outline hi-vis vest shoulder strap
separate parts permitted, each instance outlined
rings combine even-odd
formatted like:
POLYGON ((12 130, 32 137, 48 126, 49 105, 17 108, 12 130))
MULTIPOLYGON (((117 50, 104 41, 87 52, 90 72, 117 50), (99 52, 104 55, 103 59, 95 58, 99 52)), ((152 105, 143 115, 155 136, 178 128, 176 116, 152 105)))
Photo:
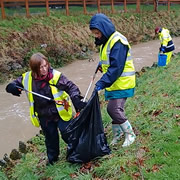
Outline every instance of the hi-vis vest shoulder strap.
MULTIPOLYGON (((68 110, 64 109, 64 106, 62 105, 57 105, 56 103, 56 107, 58 111, 60 117, 65 121, 69 121, 72 117, 72 109, 69 95, 65 92, 64 91, 60 91, 53 85, 56 85, 59 78, 61 74, 61 73, 55 70, 53 70, 53 78, 49 81, 51 89, 54 99, 54 100, 61 101, 65 100, 68 101, 69 105, 69 106, 68 110)), ((31 121, 34 126, 38 127, 40 126, 38 118, 38 116, 37 112, 34 111, 34 101, 32 93, 26 93, 27 97, 29 101, 30 111, 30 115, 31 121)), ((32 91, 32 78, 31 71, 29 72, 27 72, 22 75, 23 77, 22 83, 25 89, 29 90, 27 91, 32 91)))
POLYGON ((129 49, 126 60, 125 65, 123 72, 119 78, 108 88, 106 88, 107 91, 122 90, 130 89, 135 87, 135 69, 133 63, 133 61, 131 55, 131 48, 125 36, 124 36, 120 33, 116 31, 116 32, 111 35, 109 39, 106 43, 104 47, 102 49, 102 45, 100 48, 100 61, 101 59, 103 73, 106 73, 110 64, 109 56, 112 48, 117 41, 119 41, 123 44, 128 46, 129 48, 129 49))

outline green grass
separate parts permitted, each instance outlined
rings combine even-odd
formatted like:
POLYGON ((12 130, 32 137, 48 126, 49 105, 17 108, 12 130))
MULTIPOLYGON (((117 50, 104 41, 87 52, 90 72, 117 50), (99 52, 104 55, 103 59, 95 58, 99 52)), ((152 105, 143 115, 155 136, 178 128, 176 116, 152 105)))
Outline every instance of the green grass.
POLYGON ((4 173, 0 170, 0 179, 3 180, 8 180, 8 179, 4 173))
MULTIPOLYGON (((137 136, 136 141, 130 147, 124 148, 121 147, 123 140, 115 147, 111 147, 112 154, 90 162, 91 169, 86 169, 84 164, 72 164, 66 161, 66 144, 61 140, 60 144, 61 150, 60 160, 53 166, 45 167, 44 157, 46 157, 45 152, 44 139, 43 135, 34 137, 31 141, 33 145, 27 154, 17 163, 15 167, 8 171, 5 169, 0 170, 0 177, 6 179, 4 172, 8 173, 8 177, 20 180, 29 179, 58 179, 56 180, 65 179, 91 180, 96 178, 117 180, 120 179, 126 180, 133 179, 143 179, 153 180, 155 179, 162 180, 166 179, 171 180, 180 179, 179 169, 180 161, 180 139, 179 135, 180 117, 180 93, 179 89, 180 85, 180 54, 175 57, 167 67, 158 67, 144 68, 144 71, 139 73, 137 80, 136 92, 134 97, 127 100, 126 107, 126 114, 134 129, 137 136)), ((106 103, 101 95, 100 99, 102 107, 102 116, 106 134, 109 142, 112 140, 111 123, 110 117, 106 113, 106 103)))

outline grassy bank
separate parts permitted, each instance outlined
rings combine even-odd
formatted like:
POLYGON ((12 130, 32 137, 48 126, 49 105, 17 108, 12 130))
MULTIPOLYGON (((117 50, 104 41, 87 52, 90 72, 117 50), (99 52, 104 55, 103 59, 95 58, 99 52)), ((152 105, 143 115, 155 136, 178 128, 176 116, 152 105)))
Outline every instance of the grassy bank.
MULTIPOLYGON (((121 148, 123 141, 120 141, 118 145, 112 148, 112 154, 86 164, 73 164, 66 162, 66 146, 61 139, 61 153, 59 161, 53 166, 46 167, 44 157, 46 157, 45 153, 44 138, 42 134, 33 138, 27 144, 29 150, 27 154, 22 154, 22 159, 13 162, 14 165, 8 166, 0 171, 0 179, 37 180, 71 179, 86 180, 97 179, 101 180, 110 179, 117 180, 121 179, 125 180, 132 179, 153 179, 163 180, 166 179, 171 180, 180 179, 179 169, 180 161, 180 139, 179 135, 180 119, 180 93, 179 89, 180 85, 180 53, 173 58, 171 63, 166 67, 157 67, 145 68, 137 74, 137 83, 135 96, 133 98, 129 98, 126 105, 126 113, 134 128, 137 138, 134 144, 127 148, 121 148)), ((112 138, 111 125, 111 121, 106 111, 106 102, 103 101, 103 97, 101 96, 103 121, 108 141, 109 143, 112 138)))
MULTIPOLYGON (((89 21, 93 14, 97 13, 97 8, 87 8, 88 14, 86 15, 82 15, 82 7, 70 7, 70 16, 66 16, 64 9, 53 11, 52 9, 50 17, 47 17, 44 13, 32 14, 32 18, 27 18, 24 16, 16 14, 13 16, 9 15, 6 20, 0 20, 0 50, 1 48, 0 57, 0 83, 4 82, 5 80, 19 76, 28 69, 28 61, 32 53, 39 51, 46 55, 49 59, 53 67, 58 68, 76 59, 84 59, 91 56, 91 51, 95 49, 94 44, 94 39, 89 29, 89 21), (42 45, 46 44, 46 46, 42 45)), ((135 12, 136 6, 130 6, 127 13, 122 13, 123 6, 115 6, 116 14, 111 14, 110 6, 102 7, 101 11, 110 17, 115 25, 117 30, 126 36, 131 45, 147 41, 154 39, 154 30, 155 26, 160 26, 167 27, 171 32, 172 36, 180 36, 180 12, 178 9, 179 6, 172 6, 172 10, 169 12, 166 11, 165 6, 161 6, 158 13, 153 12, 153 6, 143 6, 140 14, 135 12)), ((13 10, 11 8, 8 12, 13 14, 13 10)), ((30 9, 34 12, 40 9, 30 9)))

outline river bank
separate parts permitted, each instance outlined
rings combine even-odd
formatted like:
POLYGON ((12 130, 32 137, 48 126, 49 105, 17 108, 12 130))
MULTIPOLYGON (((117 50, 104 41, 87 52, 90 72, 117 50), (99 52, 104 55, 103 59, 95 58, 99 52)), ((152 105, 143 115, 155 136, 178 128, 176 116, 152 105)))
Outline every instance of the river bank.
MULTIPOLYGON (((0 129, 0 142, 1 146, 0 153, 0 160, 5 153, 9 154, 11 150, 18 147, 19 141, 26 141, 37 134, 40 129, 33 127, 31 123, 29 118, 29 114, 28 103, 24 93, 23 93, 21 97, 16 97, 6 93, 5 91, 6 83, 0 86, 0 120, 1 124, 0 129)), ((89 61, 90 60, 78 60, 62 68, 57 69, 65 74, 68 78, 78 85, 83 95, 84 95, 86 91, 92 77, 95 69, 98 63, 99 57, 96 53, 93 56, 93 60, 89 61)), ((140 71, 143 67, 150 66, 155 62, 157 62, 157 56, 159 45, 159 40, 155 40, 151 41, 132 46, 132 54, 134 61, 136 71, 140 71)), ((177 38, 173 38, 174 43, 176 47, 175 53, 180 51, 180 37, 175 37, 177 38)), ((94 84, 100 77, 102 75, 98 72, 94 84)), ((89 96, 91 95, 92 87, 89 96)))

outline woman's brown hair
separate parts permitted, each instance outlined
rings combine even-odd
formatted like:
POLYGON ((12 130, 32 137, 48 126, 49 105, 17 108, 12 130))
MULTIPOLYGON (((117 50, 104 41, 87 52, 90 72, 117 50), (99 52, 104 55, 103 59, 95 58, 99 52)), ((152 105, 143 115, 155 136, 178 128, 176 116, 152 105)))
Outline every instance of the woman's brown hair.
POLYGON ((38 53, 33 54, 30 59, 29 64, 32 71, 32 76, 35 77, 40 77, 40 66, 42 61, 45 60, 48 66, 48 70, 50 66, 50 65, 48 61, 48 58, 43 55, 43 54, 38 52, 38 53))

